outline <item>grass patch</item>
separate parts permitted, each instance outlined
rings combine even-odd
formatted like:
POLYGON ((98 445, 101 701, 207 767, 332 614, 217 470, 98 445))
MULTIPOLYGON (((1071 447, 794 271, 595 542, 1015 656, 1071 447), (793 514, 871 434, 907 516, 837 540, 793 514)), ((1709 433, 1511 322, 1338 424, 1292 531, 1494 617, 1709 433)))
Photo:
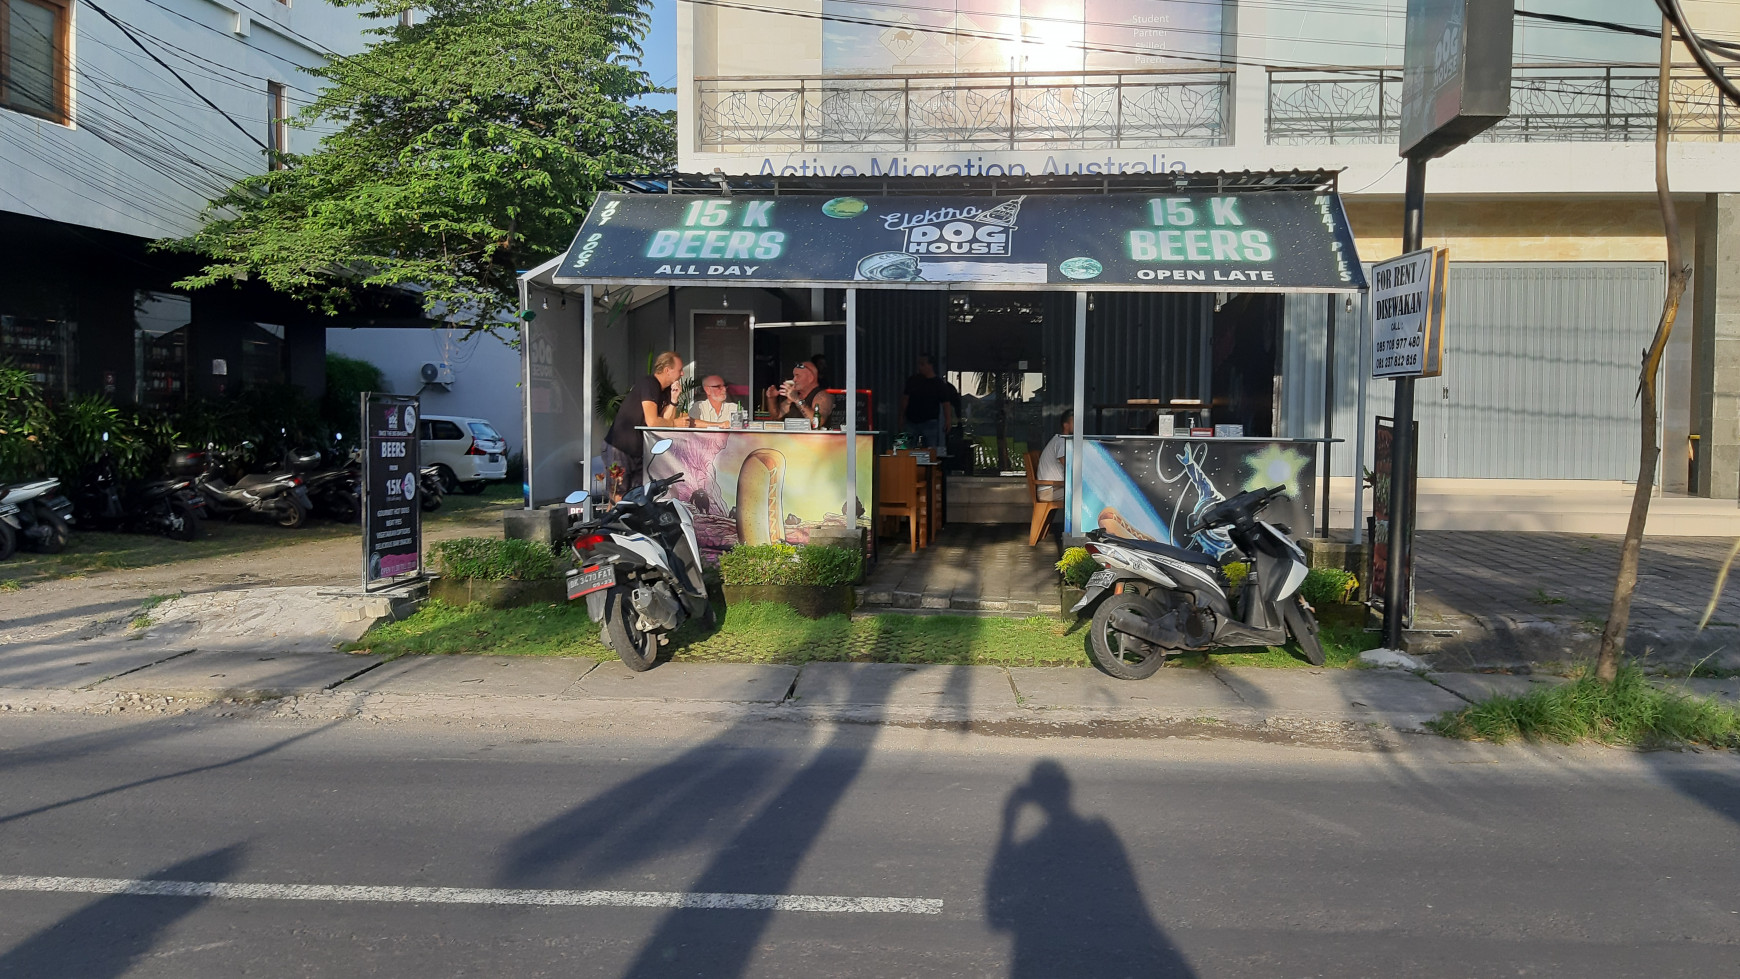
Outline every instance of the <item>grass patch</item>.
POLYGON ((1587 673, 1568 684, 1542 688, 1518 697, 1496 697, 1428 722, 1429 728, 1446 737, 1504 743, 1517 739, 1567 744, 1588 741, 1611 745, 1703 744, 1724 747, 1740 747, 1740 713, 1711 699, 1688 696, 1654 686, 1636 665, 1626 664, 1612 683, 1606 685, 1587 673))
MULTIPOLYGON (((53 555, 21 551, 0 565, 0 591, 15 591, 24 586, 105 571, 165 565, 271 550, 304 542, 360 537, 360 528, 354 524, 337 524, 316 517, 305 527, 293 531, 242 517, 232 521, 208 519, 201 540, 182 542, 151 534, 124 534, 75 528, 65 550, 53 555)), ((442 509, 422 515, 425 534, 453 525, 499 522, 501 511, 523 505, 519 485, 493 484, 475 497, 457 493, 445 497, 442 509)))
MULTIPOLYGON (((815 661, 889 662, 940 665, 1089 666, 1086 630, 1049 617, 1010 618, 888 613, 855 618, 837 614, 816 620, 805 618, 781 603, 740 603, 721 610, 719 628, 709 633, 690 623, 672 636, 672 659, 679 662, 800 663, 815 661)), ((458 607, 432 600, 410 618, 379 626, 347 648, 395 658, 404 655, 455 654, 615 657, 598 639, 599 627, 590 621, 583 603, 492 610, 480 606, 458 607)), ((1358 654, 1375 643, 1377 637, 1354 627, 1333 627, 1322 632, 1328 666, 1340 668, 1356 665, 1358 654)), ((1309 665, 1282 649, 1269 648, 1214 657, 1227 665, 1301 667, 1309 665)), ((1191 654, 1178 661, 1184 667, 1205 665, 1203 654, 1191 654)))
POLYGON ((1538 586, 1529 600, 1538 605, 1549 606, 1563 604, 1568 600, 1561 596, 1550 595, 1538 586))

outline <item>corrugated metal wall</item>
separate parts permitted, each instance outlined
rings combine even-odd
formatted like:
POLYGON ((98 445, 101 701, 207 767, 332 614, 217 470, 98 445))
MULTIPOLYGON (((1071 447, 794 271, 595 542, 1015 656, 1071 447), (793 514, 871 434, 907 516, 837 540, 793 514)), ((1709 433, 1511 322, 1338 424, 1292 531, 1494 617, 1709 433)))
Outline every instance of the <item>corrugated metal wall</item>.
MULTIPOLYGON (((1666 275, 1661 263, 1451 263, 1447 303, 1445 375, 1416 384, 1421 474, 1428 477, 1633 479, 1639 442, 1637 430, 1636 365, 1656 326, 1666 275)), ((1322 418, 1325 299, 1300 295, 1287 300, 1283 396, 1284 430, 1291 436, 1318 436, 1322 418)), ((1358 373, 1368 366, 1350 318, 1338 314, 1336 435, 1349 439, 1334 469, 1349 474, 1358 373)), ((1391 382, 1370 381, 1367 416, 1391 413, 1391 382)))
MULTIPOLYGON (((1094 404, 1120 404, 1132 399, 1158 399, 1163 403, 1176 398, 1208 399, 1210 392, 1213 327, 1213 295, 1206 294, 1118 292, 1095 295, 1088 316, 1086 403, 1091 418, 1094 404)), ((1122 433, 1127 416, 1105 417, 1106 434, 1122 433)), ((1070 308, 1065 321, 1073 337, 1073 297, 1063 296, 1070 308)), ((1087 434, 1102 434, 1089 425, 1087 434)), ((1070 386, 1066 376, 1062 386, 1070 386)))

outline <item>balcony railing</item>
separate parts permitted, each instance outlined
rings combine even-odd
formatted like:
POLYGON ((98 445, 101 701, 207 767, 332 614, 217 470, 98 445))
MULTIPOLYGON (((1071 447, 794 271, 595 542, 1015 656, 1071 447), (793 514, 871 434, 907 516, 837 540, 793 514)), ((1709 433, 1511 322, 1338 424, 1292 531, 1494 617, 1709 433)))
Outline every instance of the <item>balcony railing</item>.
MULTIPOLYGON (((1643 64, 1516 65, 1513 76, 1510 116, 1478 138, 1482 142, 1650 141, 1654 139, 1658 66, 1643 64)), ((1403 75, 1399 68, 1364 67, 1269 69, 1267 125, 1268 142, 1280 144, 1334 144, 1394 142, 1398 140, 1403 75)), ((1731 134, 1740 140, 1740 120, 1712 83, 1694 67, 1674 68, 1670 77, 1673 139, 1688 141, 1723 141, 1731 134)))
POLYGON ((1190 69, 1135 72, 1017 73, 916 76, 717 77, 697 79, 699 149, 703 152, 799 152, 852 149, 867 151, 977 149, 1119 148, 1222 145, 1230 141, 1229 112, 1231 72, 1190 69))

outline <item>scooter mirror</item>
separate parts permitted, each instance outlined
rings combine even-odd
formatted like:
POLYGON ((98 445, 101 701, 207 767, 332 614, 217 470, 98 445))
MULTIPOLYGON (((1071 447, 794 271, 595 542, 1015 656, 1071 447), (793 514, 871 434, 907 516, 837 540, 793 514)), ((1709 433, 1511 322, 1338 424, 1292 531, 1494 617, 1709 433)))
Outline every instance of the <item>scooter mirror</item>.
POLYGON ((651 451, 653 455, 661 455, 670 449, 674 443, 669 439, 661 439, 654 444, 651 451))
POLYGON ((572 505, 579 505, 585 503, 589 497, 588 492, 581 490, 577 490, 572 492, 565 497, 565 503, 572 505))

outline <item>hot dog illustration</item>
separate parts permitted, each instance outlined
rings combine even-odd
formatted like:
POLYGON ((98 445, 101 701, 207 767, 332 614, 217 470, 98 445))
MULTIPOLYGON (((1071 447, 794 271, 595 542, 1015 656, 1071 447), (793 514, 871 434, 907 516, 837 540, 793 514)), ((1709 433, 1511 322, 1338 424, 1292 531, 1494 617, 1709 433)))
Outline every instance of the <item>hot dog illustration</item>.
POLYGON ((785 533, 782 493, 786 459, 780 451, 763 447, 750 452, 740 467, 737 492, 737 517, 739 538, 743 543, 753 545, 784 541, 785 533))

